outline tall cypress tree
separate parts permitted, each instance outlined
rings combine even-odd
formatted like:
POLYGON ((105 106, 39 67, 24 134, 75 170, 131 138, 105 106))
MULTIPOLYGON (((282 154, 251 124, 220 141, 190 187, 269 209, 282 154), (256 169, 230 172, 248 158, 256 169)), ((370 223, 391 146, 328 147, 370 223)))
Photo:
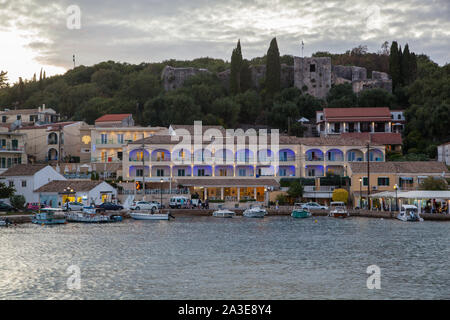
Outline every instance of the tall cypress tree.
POLYGON ((401 57, 399 51, 398 45, 396 41, 393 41, 390 49, 389 66, 390 74, 392 78, 393 84, 393 89, 394 89, 401 85, 401 57))
POLYGON ((410 69, 411 83, 415 81, 417 77, 417 58, 414 52, 412 52, 410 56, 410 69))
POLYGON ((279 91, 280 91, 281 74, 281 70, 280 55, 278 47, 276 38, 273 38, 270 44, 267 54, 266 77, 266 88, 268 95, 272 95, 279 91))
POLYGON ((402 68, 402 77, 403 81, 401 82, 405 85, 409 85, 412 81, 410 80, 412 79, 411 74, 411 59, 410 55, 409 46, 410 45, 406 44, 403 51, 401 63, 402 63, 401 70, 402 68))
POLYGON ((233 94, 237 94, 241 92, 241 78, 242 62, 243 62, 241 46, 240 44, 240 40, 239 40, 236 48, 233 50, 231 59, 231 63, 230 86, 230 92, 233 94))

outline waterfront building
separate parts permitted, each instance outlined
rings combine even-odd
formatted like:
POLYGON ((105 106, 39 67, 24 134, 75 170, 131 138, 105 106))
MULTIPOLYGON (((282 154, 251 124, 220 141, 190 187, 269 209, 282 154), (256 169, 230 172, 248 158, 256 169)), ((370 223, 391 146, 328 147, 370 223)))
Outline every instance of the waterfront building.
POLYGON ((20 164, 27 164, 27 156, 25 150, 25 135, 20 133, 14 132, 9 131, 7 127, 0 127, 0 173, 4 172, 15 165, 20 164))
POLYGON ((85 125, 85 122, 80 121, 76 122, 64 122, 41 125, 25 126, 19 128, 15 131, 26 135, 26 151, 29 161, 33 163, 45 162, 46 163, 56 163, 58 160, 62 162, 67 162, 71 161, 78 162, 80 157, 80 128, 85 125))
POLYGON ((168 129, 161 127, 146 127, 134 126, 134 122, 130 114, 122 114, 118 115, 106 115, 96 120, 96 126, 86 126, 81 129, 83 133, 80 137, 81 153, 84 161, 89 162, 95 167, 95 171, 99 172, 104 178, 116 178, 122 175, 123 149, 128 143, 155 135, 164 133, 168 135, 168 129))
POLYGON ((226 200, 236 200, 257 199, 261 201, 265 199, 266 192, 278 187, 280 179, 307 177, 312 178, 323 177, 329 174, 347 176, 348 163, 361 161, 385 161, 385 149, 383 145, 372 144, 369 151, 361 140, 336 137, 302 138, 282 135, 276 142, 269 134, 266 144, 258 144, 257 149, 252 149, 247 142, 251 140, 248 136, 245 144, 241 142, 238 135, 219 141, 220 137, 207 133, 216 130, 221 138, 225 128, 214 126, 205 126, 195 135, 193 126, 177 126, 171 125, 168 135, 157 135, 129 143, 123 150, 123 180, 128 181, 172 181, 174 186, 190 187, 191 193, 197 193, 203 198, 226 200), (189 137, 189 146, 184 148, 178 145, 185 137, 180 132, 189 137), (203 135, 203 146, 196 147, 196 135, 203 135))
POLYGON ((450 166, 450 142, 448 142, 439 146, 438 147, 438 161, 445 163, 448 166, 450 166))
POLYGON ((60 115, 56 113, 56 111, 51 108, 46 108, 45 103, 43 106, 35 109, 21 109, 11 110, 6 108, 2 111, 0 111, 0 117, 2 125, 11 125, 15 123, 18 125, 24 125, 28 126, 38 124, 46 124, 55 123, 60 120, 60 115))
POLYGON ((405 119, 402 111, 391 111, 386 107, 380 108, 325 108, 321 111, 316 111, 316 117, 317 129, 321 136, 338 135, 348 132, 350 133, 355 132, 386 133, 396 132, 398 133, 403 131, 405 119))
POLYGON ((104 202, 115 202, 117 198, 117 190, 109 184, 103 181, 81 180, 54 180, 38 188, 34 191, 35 195, 40 199, 40 203, 44 203, 54 208, 61 207, 67 202, 77 202, 82 203, 87 206, 100 204, 104 202))
POLYGON ((50 166, 45 164, 19 164, 10 168, 6 171, 0 174, 0 181, 6 185, 15 188, 16 192, 16 195, 23 195, 28 203, 32 203, 39 202, 39 197, 34 191, 44 185, 55 180, 65 180, 67 179, 50 166))
MULTIPOLYGON (((444 163, 433 161, 416 161, 412 162, 376 162, 370 163, 370 192, 374 193, 387 191, 394 192, 395 190, 394 186, 397 186, 397 191, 405 191, 418 190, 420 183, 428 177, 445 178, 450 178, 450 172, 444 163)), ((349 175, 351 178, 351 187, 350 192, 355 206, 359 205, 360 199, 365 203, 368 194, 367 190, 368 186, 367 163, 350 163, 349 168, 349 175)))
POLYGON ((389 132, 383 133, 355 132, 351 133, 347 132, 348 133, 342 133, 340 137, 354 139, 358 139, 363 141, 367 144, 368 143, 385 146, 386 153, 391 152, 397 153, 401 153, 403 144, 402 137, 401 133, 389 132))

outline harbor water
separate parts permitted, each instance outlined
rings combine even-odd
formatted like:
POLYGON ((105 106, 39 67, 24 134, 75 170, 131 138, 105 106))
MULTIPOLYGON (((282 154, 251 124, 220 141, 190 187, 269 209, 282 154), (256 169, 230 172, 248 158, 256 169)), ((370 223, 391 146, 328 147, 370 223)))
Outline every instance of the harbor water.
POLYGON ((450 222, 436 222, 408 223, 392 220, 362 218, 336 219, 324 217, 294 220, 290 217, 267 217, 263 219, 195 217, 178 217, 172 221, 126 221, 121 223, 102 225, 71 224, 47 227, 28 224, 0 229, 0 299, 278 299, 450 299, 450 222), (367 268, 373 265, 379 266, 381 289, 367 289, 367 268), (81 287, 73 287, 71 280, 76 275, 81 287))

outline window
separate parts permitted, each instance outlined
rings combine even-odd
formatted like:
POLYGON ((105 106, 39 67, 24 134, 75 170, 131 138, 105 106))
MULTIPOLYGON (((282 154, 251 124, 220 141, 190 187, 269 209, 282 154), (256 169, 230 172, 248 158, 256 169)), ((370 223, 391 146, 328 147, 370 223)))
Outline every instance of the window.
POLYGON ((108 157, 107 152, 101 152, 101 161, 103 162, 107 162, 107 155, 108 157))
POLYGON ((1 168, 6 168, 6 158, 1 158, 1 168))
POLYGON ((364 186, 368 186, 368 178, 367 177, 363 177, 362 185, 364 186))
POLYGON ((401 114, 399 114, 397 118, 399 119, 397 120, 401 120, 402 118, 401 114))
POLYGON ((108 142, 108 138, 107 134, 101 134, 101 144, 107 144, 108 142))
POLYGON ((117 136, 118 144, 123 144, 124 142, 124 135, 122 134, 118 134, 117 136))
POLYGON ((315 64, 311 64, 310 67, 310 72, 316 72, 316 65, 315 64))
POLYGON ((7 122, 7 116, 2 116, 2 122, 5 123, 7 122))
POLYGON ((26 180, 22 180, 21 183, 21 184, 24 189, 27 185, 27 181, 26 180))
POLYGON ((123 158, 123 152, 117 152, 117 158, 120 160, 124 159, 123 158))
POLYGON ((12 181, 9 181, 9 187, 14 187, 14 181, 10 180, 12 181))
POLYGON ((389 178, 387 177, 379 177, 378 180, 378 186, 389 186, 390 184, 389 178))
POLYGON ((198 169, 198 176, 200 177, 204 177, 205 175, 205 169, 198 169))
POLYGON ((164 177, 165 176, 164 171, 164 169, 157 169, 157 176, 160 177, 164 177))
POLYGON ((238 173, 240 177, 246 176, 246 169, 239 169, 238 173))
POLYGON ((178 169, 178 175, 179 177, 183 177, 187 174, 185 174, 185 169, 178 169))
POLYGON ((219 175, 222 176, 220 177, 227 176, 227 169, 219 169, 219 175))
POLYGON ((136 169, 136 177, 143 177, 144 175, 144 170, 142 169, 136 169))
POLYGON ((287 170, 285 169, 280 169, 279 172, 279 176, 284 177, 287 175, 287 170))
POLYGON ((21 115, 17 115, 17 120, 21 120, 21 115))
POLYGON ((7 161, 7 166, 9 169, 12 165, 12 161, 11 158, 8 158, 7 161))

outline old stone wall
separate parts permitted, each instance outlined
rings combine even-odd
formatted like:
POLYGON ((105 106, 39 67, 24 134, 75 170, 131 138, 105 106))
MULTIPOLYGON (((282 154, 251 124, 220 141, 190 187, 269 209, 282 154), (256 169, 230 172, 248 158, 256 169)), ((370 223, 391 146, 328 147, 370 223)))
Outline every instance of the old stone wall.
POLYGON ((331 58, 327 57, 318 57, 306 58, 294 57, 294 85, 301 90, 315 97, 324 99, 331 87, 332 74, 331 69, 331 58))
POLYGON ((203 73, 209 73, 208 69, 186 68, 176 68, 169 66, 167 66, 163 69, 161 77, 163 84, 164 90, 168 91, 177 89, 183 86, 184 82, 189 78, 198 74, 203 73))

